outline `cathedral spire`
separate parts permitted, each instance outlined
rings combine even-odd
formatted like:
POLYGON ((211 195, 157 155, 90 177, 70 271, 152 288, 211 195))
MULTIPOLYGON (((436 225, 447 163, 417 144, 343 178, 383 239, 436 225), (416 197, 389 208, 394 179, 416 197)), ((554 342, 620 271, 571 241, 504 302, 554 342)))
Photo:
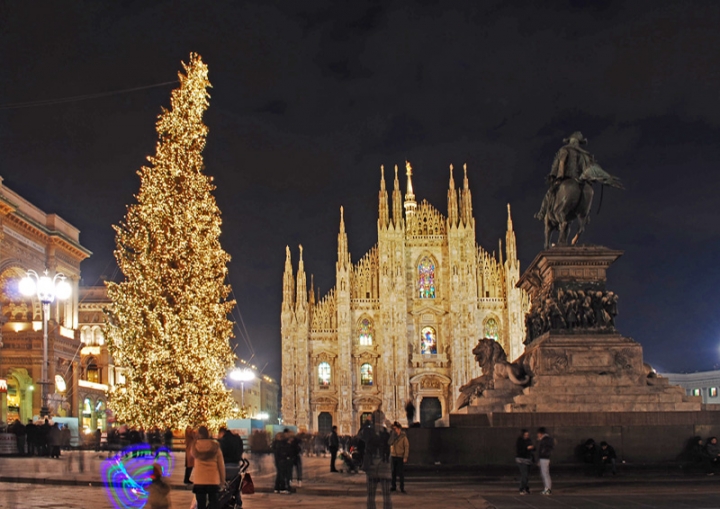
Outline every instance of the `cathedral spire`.
POLYGON ((407 191, 406 192, 404 206, 406 213, 406 218, 414 214, 417 205, 412 184, 412 168, 410 162, 406 160, 407 191))
POLYGON ((394 168, 395 172, 394 183, 394 187, 392 196, 393 218, 394 227, 397 229, 401 227, 402 221, 402 203, 399 180, 398 177, 398 167, 396 164, 394 168))
POLYGON ((304 270, 303 251, 302 245, 299 245, 299 265, 297 275, 297 285, 296 308, 300 310, 306 307, 307 301, 307 286, 306 275, 304 270))
POLYGON ((450 226, 457 226, 458 220, 458 197, 453 176, 453 170, 454 168, 452 164, 450 164, 450 176, 448 194, 448 219, 450 226))
POLYGON ((385 166, 381 165, 381 176, 379 198, 379 214, 378 223, 380 228, 387 228, 389 224, 388 194, 386 190, 386 185, 384 175, 384 167, 385 166))
POLYGON ((284 311, 288 311, 294 307, 294 297, 295 285, 294 281, 290 250, 289 246, 286 246, 286 254, 285 267, 283 277, 283 297, 282 308, 284 311))
POLYGON ((312 273, 311 276, 310 288, 308 292, 308 300, 311 306, 314 306, 316 301, 315 300, 314 280, 314 276, 312 273))
POLYGON ((341 205, 340 210, 340 230, 338 236, 338 268, 346 268, 350 263, 350 255, 348 251, 348 244, 347 235, 345 230, 344 215, 344 209, 341 205))
POLYGON ((508 261, 512 262, 517 260, 517 254, 516 239, 513 227, 510 204, 508 202, 507 206, 508 214, 507 226, 506 239, 506 257, 508 261))
POLYGON ((472 213, 472 201, 467 174, 467 164, 463 165, 464 172, 463 187, 460 193, 461 201, 460 205, 461 209, 461 220, 465 226, 469 226, 473 218, 472 213))

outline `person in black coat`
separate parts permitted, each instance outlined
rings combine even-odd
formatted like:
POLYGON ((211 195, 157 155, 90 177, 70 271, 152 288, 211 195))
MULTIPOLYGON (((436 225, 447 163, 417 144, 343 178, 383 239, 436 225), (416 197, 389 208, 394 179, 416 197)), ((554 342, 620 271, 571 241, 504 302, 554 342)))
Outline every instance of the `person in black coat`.
POLYGON ((279 493, 290 493, 290 487, 288 475, 288 466, 291 470, 290 455, 291 457, 290 445, 288 439, 289 430, 285 428, 284 432, 277 434, 272 444, 272 449, 276 466, 276 475, 274 492, 279 493))
POLYGON ((339 447, 339 439, 337 433, 337 426, 333 426, 330 434, 328 437, 328 449, 331 455, 330 468, 330 472, 339 472, 336 468, 335 463, 337 458, 337 454, 339 447))
POLYGON ((611 471, 613 475, 617 475, 616 460, 617 456, 615 451, 613 447, 605 441, 602 441, 600 444, 601 468, 600 473, 601 477, 604 473, 605 465, 610 464, 611 466, 611 471))
POLYGON ((521 496, 530 493, 528 482, 528 475, 529 469, 533 462, 533 452, 535 448, 530 437, 529 431, 526 429, 522 429, 521 433, 516 442, 516 456, 515 460, 520 471, 520 481, 519 492, 521 496))

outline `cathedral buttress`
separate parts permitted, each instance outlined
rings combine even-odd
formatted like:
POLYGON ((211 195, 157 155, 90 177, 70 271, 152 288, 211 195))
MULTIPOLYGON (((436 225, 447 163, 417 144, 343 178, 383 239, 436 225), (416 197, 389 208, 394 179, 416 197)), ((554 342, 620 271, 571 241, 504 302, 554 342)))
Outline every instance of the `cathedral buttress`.
POLYGON ((516 286, 520 276, 520 265, 517 255, 516 239, 513 227, 510 203, 507 207, 508 213, 506 237, 506 260, 504 265, 506 281, 506 298, 508 313, 507 321, 508 325, 510 350, 507 354, 510 360, 514 360, 522 354, 524 349, 522 343, 512 339, 525 337, 525 325, 524 318, 529 309, 526 294, 516 286))
POLYGON ((469 183, 467 175, 467 164, 463 165, 464 172, 463 187, 460 193, 461 197, 461 218, 462 222, 465 226, 469 226, 472 221, 474 223, 472 212, 472 203, 471 192, 469 188, 469 183))
POLYGON ((471 197, 467 175, 467 166, 464 165, 463 188, 458 192, 451 172, 450 184, 448 192, 448 254, 451 291, 449 297, 451 336, 450 340, 451 350, 451 368, 450 405, 454 404, 455 396, 459 387, 467 380, 471 379, 474 361, 471 351, 477 339, 478 288, 477 271, 478 263, 475 230, 475 221, 472 215, 471 197), (458 193, 460 197, 460 212, 458 218, 458 193), (455 221, 453 226, 451 218, 455 221))
POLYGON ((281 316, 282 369, 281 385, 282 391, 282 414, 285 421, 292 424, 296 423, 296 412, 297 408, 295 376, 296 370, 296 332, 295 309, 295 285, 290 250, 286 245, 286 258, 283 279, 283 298, 281 316))
POLYGON ((384 173, 384 166, 381 165, 381 178, 379 196, 379 207, 378 224, 378 228, 387 228, 389 224, 388 194, 386 188, 384 173))
POLYGON ((344 221, 344 212, 341 206, 340 230, 338 236, 338 259, 336 265, 336 294, 337 332, 338 352, 336 369, 337 373, 336 380, 338 387, 338 434, 354 434, 353 421, 353 404, 352 397, 353 393, 352 380, 352 318, 350 301, 351 289, 351 276, 352 267, 344 221))
POLYGON ((458 223, 458 195, 453 176, 453 166, 451 163, 450 168, 450 176, 448 194, 448 225, 451 227, 457 227, 458 223))
POLYGON ((398 175, 398 166, 395 164, 394 171, 395 169, 394 186, 392 196, 393 220, 393 224, 396 230, 403 228, 403 206, 398 175))
POLYGON ((295 313, 296 319, 296 334, 295 361, 296 371, 295 376, 297 409, 295 424, 302 429, 310 429, 310 417, 308 412, 309 392, 309 372, 308 367, 309 357, 308 346, 310 331, 310 315, 308 307, 308 290, 303 258, 303 248, 299 245, 299 264, 297 276, 296 309, 295 313))

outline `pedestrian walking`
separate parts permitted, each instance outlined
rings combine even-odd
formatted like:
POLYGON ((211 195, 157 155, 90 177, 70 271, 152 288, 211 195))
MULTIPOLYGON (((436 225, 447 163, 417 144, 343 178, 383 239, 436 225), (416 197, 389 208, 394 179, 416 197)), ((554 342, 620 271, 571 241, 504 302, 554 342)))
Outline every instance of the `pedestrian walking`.
POLYGON ((550 459, 552 451, 554 447, 554 439, 549 435, 544 427, 540 427, 537 431, 539 465, 544 488, 541 494, 546 495, 551 495, 552 483, 550 475, 550 459))
POLYGON ((37 455, 39 451, 37 443, 38 441, 38 430, 37 426, 33 423, 32 419, 28 419, 26 427, 26 439, 28 451, 28 455, 31 456, 37 455))
POLYGON ((296 473, 297 487, 302 487, 302 449, 301 442, 298 436, 291 436, 289 440, 290 462, 291 460, 289 480, 292 480, 292 475, 293 471, 296 473))
POLYGON ((219 443, 210 438, 208 428, 204 426, 200 426, 197 433, 197 438, 192 447, 192 454, 194 461, 192 476, 193 480, 193 491, 196 495, 197 509, 219 509, 218 501, 220 486, 225 485, 225 468, 223 456, 219 443))
POLYGON ((290 446, 287 435, 289 430, 285 428, 284 432, 277 434, 273 442, 272 447, 276 468, 276 475, 274 491, 276 493, 290 494, 290 490, 288 470, 292 471, 292 464, 290 458, 290 446))
POLYGON ((366 473, 367 499, 367 509, 376 509, 376 504, 375 500, 378 484, 381 488, 383 497, 383 509, 392 509, 392 504, 390 494, 391 472, 391 466, 389 462, 383 461, 382 452, 383 446, 379 434, 375 432, 373 427, 367 427, 362 430, 365 444, 365 451, 363 461, 363 469, 366 473))
POLYGON ((151 482, 147 489, 148 493, 147 506, 146 504, 147 509, 168 509, 171 507, 170 496, 170 487, 164 479, 162 475, 162 470, 159 464, 153 464, 153 472, 151 475, 151 482))
MULTIPOLYGON (((234 479, 240 474, 240 464, 243 460, 244 446, 242 438, 225 427, 221 427, 219 431, 219 443, 223 455, 225 470, 225 478, 228 482, 234 479)), ((241 494, 238 490, 236 505, 240 507, 242 506, 241 494)))
POLYGON ((404 486, 404 464, 407 463, 409 455, 409 442, 407 437, 402 428, 401 424, 396 421, 392 426, 392 433, 389 439, 392 477, 391 478, 391 491, 396 491, 398 477, 401 493, 406 493, 404 486))
POLYGON ((189 426, 185 430, 185 467, 184 484, 191 484, 190 478, 191 474, 194 464, 194 459, 192 455, 192 448, 194 444, 196 437, 194 430, 189 426))
POLYGON ((375 434, 381 434, 382 430, 386 423, 386 418, 384 413, 382 409, 382 403, 380 403, 377 408, 372 414, 372 419, 375 429, 375 434))
POLYGON ((530 432, 526 429, 522 429, 519 437, 516 442, 516 455, 515 460, 520 472, 520 476, 519 495, 525 495, 530 493, 528 481, 528 475, 530 467, 533 462, 533 452, 535 448, 530 437, 530 432))
POLYGON ((408 427, 412 427, 412 426, 414 422, 415 412, 416 410, 414 405, 412 401, 412 399, 408 399, 406 404, 405 407, 407 422, 408 427))
POLYGON ((335 463, 337 458, 337 454, 339 447, 339 441, 337 433, 337 426, 333 426, 330 434, 328 437, 328 449, 330 453, 331 457, 330 462, 330 472, 339 472, 336 468, 335 463))
POLYGON ((167 428, 164 433, 163 437, 164 445, 170 450, 172 450, 173 446, 173 431, 169 428, 167 428))
POLYGON ((61 434, 58 423, 54 423, 50 428, 47 435, 47 440, 50 456, 51 458, 55 458, 59 459, 61 454, 60 450, 61 440, 62 439, 61 434))

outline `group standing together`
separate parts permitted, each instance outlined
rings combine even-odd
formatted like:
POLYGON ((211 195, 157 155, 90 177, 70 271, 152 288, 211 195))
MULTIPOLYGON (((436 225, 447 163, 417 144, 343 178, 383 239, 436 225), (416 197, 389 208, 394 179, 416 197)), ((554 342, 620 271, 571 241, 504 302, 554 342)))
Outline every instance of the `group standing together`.
POLYGON ((549 435, 544 427, 540 427, 537 431, 537 442, 535 445, 530 437, 529 431, 525 429, 521 430, 521 433, 516 442, 516 462, 520 471, 520 481, 519 494, 524 495, 530 493, 528 482, 529 467, 533 464, 536 452, 544 489, 541 494, 550 496, 552 488, 552 482, 550 474, 550 459, 555 443, 554 439, 549 435))

